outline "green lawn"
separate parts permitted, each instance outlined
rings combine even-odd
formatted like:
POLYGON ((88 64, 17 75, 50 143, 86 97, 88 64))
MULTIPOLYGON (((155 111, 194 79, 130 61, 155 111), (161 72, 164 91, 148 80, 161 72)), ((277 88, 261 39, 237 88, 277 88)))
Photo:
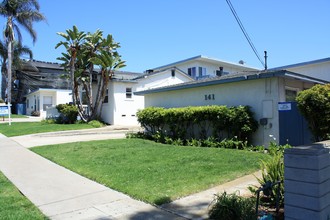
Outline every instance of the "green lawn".
POLYGON ((93 128, 93 126, 86 124, 50 124, 42 122, 14 122, 10 125, 6 124, 8 123, 0 124, 0 133, 8 137, 23 135, 39 133, 48 132, 58 131, 69 130, 75 130, 93 128))
POLYGON ((1 185, 0 192, 0 220, 26 220, 47 219, 39 210, 39 209, 32 204, 27 198, 23 196, 11 182, 0 172, 0 187, 1 185))
POLYGON ((160 144, 145 140, 137 139, 119 139, 113 140, 86 142, 75 143, 47 146, 32 148, 31 150, 65 167, 100 183, 117 190, 128 194, 133 197, 150 203, 161 204, 195 192, 197 192, 253 172, 259 169, 259 165, 260 159, 264 159, 269 156, 261 153, 236 150, 214 148, 184 147, 160 144))
MULTIPOLYGON (((27 116, 25 115, 23 115, 11 114, 11 118, 27 118, 27 116)), ((8 116, 0 116, 1 121, 3 118, 4 117, 5 119, 9 117, 8 116)))

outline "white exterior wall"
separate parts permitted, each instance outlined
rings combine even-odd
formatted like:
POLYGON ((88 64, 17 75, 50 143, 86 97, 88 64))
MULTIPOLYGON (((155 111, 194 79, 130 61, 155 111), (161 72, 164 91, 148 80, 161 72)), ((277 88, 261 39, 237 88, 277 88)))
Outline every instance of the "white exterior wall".
POLYGON ((56 94, 56 99, 55 103, 52 104, 55 105, 55 106, 59 104, 67 104, 71 102, 72 102, 72 98, 71 91, 69 90, 64 90, 60 91, 57 91, 56 94))
POLYGON ((70 96, 71 91, 67 90, 55 90, 49 89, 51 90, 44 90, 42 89, 31 93, 27 95, 26 99, 30 101, 26 101, 27 105, 26 108, 26 114, 29 115, 35 110, 40 112, 40 117, 45 118, 46 118, 46 109, 43 108, 43 104, 44 98, 45 96, 49 96, 52 97, 52 101, 51 106, 55 106, 59 104, 63 104, 68 103, 72 101, 71 94, 70 96))
POLYGON ((163 72, 152 74, 144 78, 139 79, 134 82, 116 81, 111 81, 108 88, 109 94, 109 102, 103 104, 103 107, 101 116, 103 121, 109 124, 116 125, 138 125, 137 119, 136 115, 137 111, 144 108, 144 97, 134 95, 134 92, 159 87, 172 85, 189 81, 193 80, 192 79, 177 71, 174 78, 171 74, 171 69, 163 72), (126 88, 128 87, 132 88, 132 98, 126 98, 126 88))
MULTIPOLYGON (((102 111, 101 116, 101 117, 104 122, 108 124, 114 124, 114 114, 113 114, 116 103, 115 102, 114 96, 112 91, 114 91, 113 87, 113 82, 110 82, 108 88, 109 93, 108 96, 108 103, 103 103, 102 111)), ((96 90, 95 88, 95 92, 93 88, 93 92, 95 96, 96 90)), ((96 96, 92 97, 95 98, 95 97, 96 96)))
POLYGON ((191 78, 176 70, 175 73, 175 77, 172 77, 171 73, 171 69, 169 69, 165 71, 160 73, 148 75, 150 76, 145 76, 145 78, 142 78, 138 80, 138 84, 136 87, 136 91, 148 90, 149 89, 160 87, 168 86, 191 81, 193 80, 191 78))
POLYGON ((293 67, 291 68, 287 68, 288 71, 290 71, 306 75, 312 77, 321 79, 325 80, 330 81, 330 61, 327 62, 315 64, 311 64, 302 66, 293 67))
MULTIPOLYGON (((237 63, 237 65, 233 65, 229 63, 222 62, 217 63, 205 62, 207 61, 191 60, 193 61, 189 61, 175 64, 174 66, 183 71, 187 73, 188 73, 188 68, 194 67, 199 68, 197 67, 202 67, 206 68, 206 75, 210 75, 211 77, 216 75, 216 70, 219 70, 220 65, 222 68, 223 66, 223 70, 226 74, 226 72, 231 73, 235 73, 245 71, 253 71, 258 70, 253 68, 247 67, 243 65, 239 66, 237 63)), ((198 68, 196 74, 198 75, 198 68)))
POLYGON ((279 139, 279 123, 278 102, 286 101, 285 98, 285 86, 295 87, 301 89, 312 86, 312 84, 306 84, 300 81, 294 80, 286 80, 282 78, 268 78, 266 79, 262 79, 245 81, 208 86, 186 89, 155 93, 145 95, 145 107, 154 106, 169 108, 176 107, 196 106, 217 105, 224 105, 231 106, 246 105, 250 106, 255 115, 255 119, 259 121, 262 118, 267 118, 269 123, 265 126, 259 125, 259 128, 253 138, 253 144, 258 145, 268 145, 272 139, 268 135, 274 135, 278 141, 279 139), (214 95, 214 100, 206 100, 204 95, 214 95))
POLYGON ((111 82, 109 86, 109 103, 103 103, 102 118, 106 123, 118 125, 138 125, 136 115, 136 113, 139 108, 143 108, 143 99, 140 97, 135 97, 133 93, 131 98, 126 98, 126 88, 132 88, 133 92, 136 86, 136 83, 121 82, 111 82))

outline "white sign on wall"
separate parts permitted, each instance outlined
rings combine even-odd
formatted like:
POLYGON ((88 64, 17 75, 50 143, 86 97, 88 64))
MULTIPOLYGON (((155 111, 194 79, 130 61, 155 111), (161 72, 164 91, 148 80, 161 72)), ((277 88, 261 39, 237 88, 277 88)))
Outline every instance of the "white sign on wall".
POLYGON ((291 103, 289 102, 279 102, 278 105, 278 110, 281 111, 291 111, 291 103))

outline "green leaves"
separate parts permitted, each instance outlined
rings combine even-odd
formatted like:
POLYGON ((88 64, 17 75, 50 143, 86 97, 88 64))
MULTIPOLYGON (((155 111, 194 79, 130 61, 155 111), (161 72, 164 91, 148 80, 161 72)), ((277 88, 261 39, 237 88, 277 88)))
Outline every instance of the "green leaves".
POLYGON ((115 42, 113 38, 110 34, 103 38, 103 31, 97 29, 95 33, 80 31, 74 25, 72 29, 68 29, 65 33, 59 31, 57 34, 63 37, 65 41, 61 41, 54 47, 57 48, 64 45, 66 51, 62 56, 56 59, 63 61, 62 65, 66 70, 70 72, 71 80, 72 94, 74 94, 73 103, 81 103, 78 90, 79 86, 83 87, 88 98, 89 115, 84 115, 82 106, 79 107, 80 114, 84 121, 89 121, 99 117, 102 109, 102 100, 104 100, 105 92, 108 86, 108 83, 113 75, 113 71, 125 66, 125 61, 122 61, 117 49, 120 47, 119 43, 115 42), (96 95, 92 95, 92 81, 91 77, 94 72, 94 66, 100 66, 100 73, 101 77, 98 77, 96 95))
POLYGON ((222 106, 200 106, 196 107, 173 108, 167 109, 156 107, 151 107, 140 110, 137 114, 139 123, 154 135, 157 132, 167 135, 176 139, 177 138, 186 139, 188 135, 190 138, 198 136, 201 138, 206 138, 210 133, 208 128, 212 128, 214 137, 220 140, 227 138, 231 138, 235 137, 240 140, 244 140, 257 130, 258 125, 256 120, 254 119, 253 114, 249 107, 245 106, 230 107, 222 106))
POLYGON ((313 134, 316 141, 320 141, 330 139, 330 84, 325 85, 316 85, 309 89, 300 92, 296 98, 299 110, 306 119, 313 134))

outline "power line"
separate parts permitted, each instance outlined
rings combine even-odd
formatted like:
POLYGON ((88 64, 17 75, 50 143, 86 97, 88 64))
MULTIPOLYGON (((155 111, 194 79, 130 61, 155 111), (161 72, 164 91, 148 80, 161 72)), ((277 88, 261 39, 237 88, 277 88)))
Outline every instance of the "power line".
POLYGON ((244 27, 233 6, 230 1, 231 0, 226 0, 227 3, 237 22, 244 35, 250 46, 259 60, 263 66, 264 67, 266 68, 266 66, 264 62, 259 55, 258 52, 255 47, 247 32, 244 27))

